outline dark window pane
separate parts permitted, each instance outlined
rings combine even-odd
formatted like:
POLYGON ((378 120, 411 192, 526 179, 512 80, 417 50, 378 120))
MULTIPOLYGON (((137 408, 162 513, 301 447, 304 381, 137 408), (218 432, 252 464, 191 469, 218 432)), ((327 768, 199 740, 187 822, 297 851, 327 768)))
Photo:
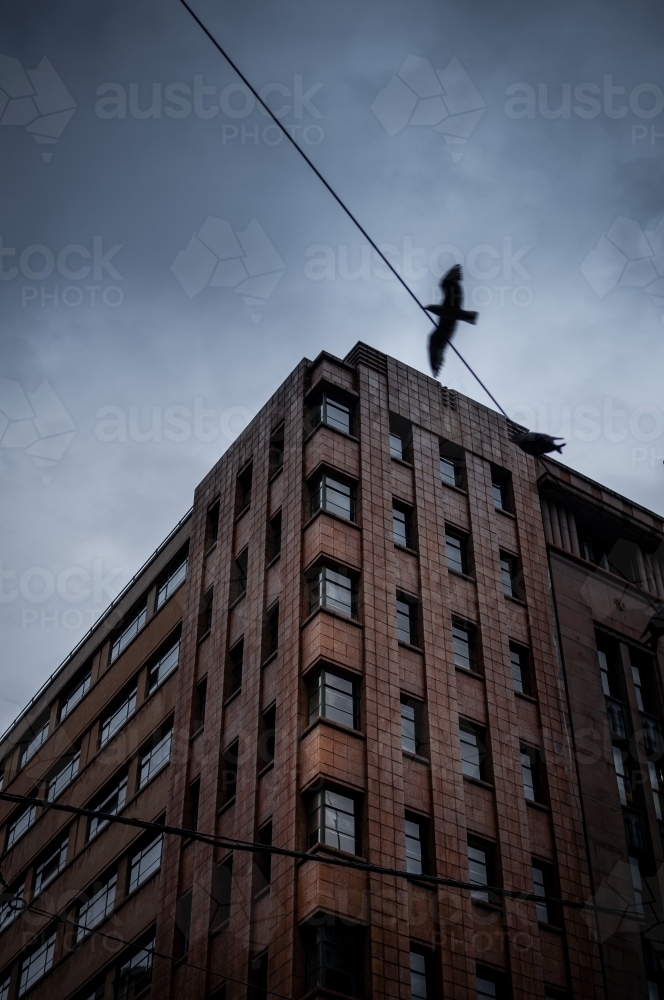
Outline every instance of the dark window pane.
POLYGON ((327 474, 323 474, 312 489, 311 498, 312 508, 310 513, 314 514, 317 510, 322 509, 348 520, 355 521, 355 487, 327 474))
POLYGON ((404 459, 404 446, 402 438, 399 434, 391 432, 390 435, 390 453, 392 457, 402 460, 404 459))
POLYGON ((321 606, 351 617, 356 617, 356 593, 353 579, 343 570, 334 570, 328 566, 323 566, 315 570, 309 578, 311 602, 311 612, 321 606))
POLYGON ((229 652, 230 670, 230 686, 229 695, 240 689, 242 683, 243 663, 243 641, 239 641, 229 652))
POLYGON ((412 874, 423 874, 426 870, 426 864, 424 834, 422 823, 413 817, 407 817, 405 820, 405 838, 407 871, 412 874))
POLYGON ((464 774, 475 779, 484 780, 485 776, 485 746, 483 730, 470 723, 460 722, 460 735, 462 766, 462 770, 464 774))
POLYGON ((401 698, 401 719, 402 749, 407 752, 420 755, 423 747, 422 726, 422 705, 413 699, 407 698, 401 698))
POLYGON ((412 548, 412 519, 410 511, 403 507, 394 505, 393 508, 393 536, 395 544, 398 544, 408 548, 412 548))
POLYGON ((309 722, 320 716, 328 718, 352 728, 356 728, 356 705, 355 686, 353 682, 329 671, 323 670, 310 682, 309 695, 309 722))
MULTIPOLYGON (((472 884, 483 887, 488 885, 488 864, 487 850, 477 845, 468 844, 468 858, 469 880, 472 884)), ((472 898, 486 902, 490 901, 488 892, 482 889, 471 891, 472 898)))
POLYGON ((422 953, 410 950, 410 972, 411 1000, 428 1000, 429 997, 427 977, 426 958, 422 953))
POLYGON ((473 671, 477 671, 475 631, 459 622, 453 620, 453 637, 454 659, 455 665, 463 669, 473 671))
POLYGON ((399 641, 413 645, 417 645, 418 638, 417 631, 417 609, 415 604, 402 598, 397 597, 396 605, 397 615, 397 632, 399 641))
POLYGON ((466 539, 450 533, 446 533, 446 541, 447 563, 449 569, 464 574, 468 574, 468 548, 466 539))
POLYGON ((313 794, 309 804, 308 823, 308 846, 321 842, 352 854, 356 854, 356 845, 355 800, 328 789, 313 794))
POLYGON ((528 656, 528 651, 522 647, 510 644, 510 658, 514 690, 521 693, 530 694, 530 686, 528 656))

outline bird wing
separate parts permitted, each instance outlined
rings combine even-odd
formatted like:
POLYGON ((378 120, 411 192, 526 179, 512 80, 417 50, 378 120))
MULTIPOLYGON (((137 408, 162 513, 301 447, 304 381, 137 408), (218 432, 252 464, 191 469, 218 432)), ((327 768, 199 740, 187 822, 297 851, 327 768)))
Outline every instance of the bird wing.
POLYGON ((431 334, 429 340, 429 355, 431 367, 435 378, 442 366, 445 348, 451 339, 456 326, 456 321, 442 320, 436 328, 431 334))
POLYGON ((461 282, 454 276, 446 275, 441 283, 441 287, 443 294, 443 308, 449 310, 460 309, 463 305, 463 291, 461 282))

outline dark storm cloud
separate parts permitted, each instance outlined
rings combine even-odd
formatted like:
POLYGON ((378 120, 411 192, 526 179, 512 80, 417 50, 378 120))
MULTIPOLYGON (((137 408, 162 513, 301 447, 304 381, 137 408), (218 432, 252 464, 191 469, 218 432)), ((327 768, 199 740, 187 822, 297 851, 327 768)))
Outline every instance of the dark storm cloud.
MULTIPOLYGON (((298 360, 326 349, 342 355, 361 338, 423 370, 427 322, 302 162, 256 109, 243 116, 247 101, 230 69, 178 3, 5 5, 2 53, 32 72, 46 56, 77 107, 55 143, 37 143, 25 124, 0 125, 3 214, 3 272, 0 290, 3 314, 2 386, 35 412, 46 380, 68 418, 49 403, 21 447, 0 447, 4 502, 3 533, 3 719, 8 720, 190 505, 194 486, 298 360), (38 465, 40 450, 64 445, 68 419, 76 430, 56 460, 38 465), (31 245, 47 249, 22 259, 31 245)), ((664 243, 654 232, 664 212, 661 200, 664 112, 656 107, 664 82, 661 66, 661 13, 657 5, 568 4, 542 10, 529 4, 370 3, 199 4, 196 8, 258 88, 272 84, 269 101, 421 297, 430 299, 441 271, 461 255, 479 326, 461 330, 456 342, 511 415, 539 429, 568 437, 565 461, 663 514, 664 405, 661 389, 664 295, 650 292, 664 243), (464 113, 463 98, 480 116, 463 141, 451 141, 464 113), (407 122, 411 100, 423 121, 444 113, 450 132, 407 122)), ((449 358, 442 380, 485 402, 482 392, 456 359, 449 358)))

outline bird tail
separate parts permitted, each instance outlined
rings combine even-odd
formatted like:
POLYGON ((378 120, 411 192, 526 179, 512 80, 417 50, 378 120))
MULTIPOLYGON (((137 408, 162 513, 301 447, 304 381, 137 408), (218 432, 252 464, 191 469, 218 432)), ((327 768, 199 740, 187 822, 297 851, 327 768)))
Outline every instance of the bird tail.
POLYGON ((469 311, 461 310, 459 316, 459 318, 468 323, 475 325, 478 315, 477 311, 469 311))

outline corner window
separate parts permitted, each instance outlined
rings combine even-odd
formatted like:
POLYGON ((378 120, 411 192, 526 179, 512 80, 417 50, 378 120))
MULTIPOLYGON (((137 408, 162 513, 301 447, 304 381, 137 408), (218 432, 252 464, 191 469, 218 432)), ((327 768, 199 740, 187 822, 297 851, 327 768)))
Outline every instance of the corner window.
POLYGON ((36 808, 33 804, 20 813, 9 825, 8 829, 7 850, 13 846, 34 823, 36 819, 36 808))
POLYGON ((459 489, 464 489, 465 484, 464 467, 464 453, 462 448, 449 442, 446 442, 440 445, 440 474, 442 482, 447 485, 455 487, 459 489))
POLYGON ((343 401, 341 397, 325 392, 319 397, 318 402, 312 407, 309 413, 310 428, 314 429, 321 424, 334 428, 348 435, 354 435, 354 410, 349 403, 343 401))
POLYGON ((162 844, 162 835, 159 836, 130 858, 128 892, 132 892, 145 882, 161 866, 162 844))
POLYGON ((143 788, 153 777, 169 763, 172 743, 172 726, 169 725, 165 733, 157 735, 153 740, 153 744, 141 753, 139 767, 139 789, 143 788))
POLYGON ((320 510, 324 510, 337 516, 353 522, 356 520, 356 490, 354 485, 346 482, 340 478, 325 472, 320 475, 313 483, 310 488, 311 504, 310 512, 312 516, 320 510))
POLYGON ((448 569, 466 575, 469 573, 468 537, 460 533, 447 529, 445 534, 447 563, 448 569))
POLYGON ((461 719, 459 723, 462 766, 462 773, 468 777, 484 781, 486 780, 486 732, 484 728, 461 719))
POLYGON ((340 567, 334 569, 328 565, 318 566, 308 574, 310 597, 310 609, 312 613, 318 608, 325 608, 353 618, 357 618, 357 589, 356 578, 348 571, 340 567))
POLYGON ((500 567, 502 588, 504 595, 519 600, 523 600, 522 581, 522 574, 520 570, 518 557, 502 552, 500 554, 500 567))
POLYGON ((311 796, 308 806, 308 848, 317 843, 323 843, 351 854, 358 854, 357 804, 355 799, 328 789, 322 789, 311 796))
POLYGON ((56 933, 54 932, 35 948, 21 961, 18 988, 18 997, 22 995, 49 971, 53 963, 55 949, 56 933))
POLYGON ((463 622, 459 619, 452 619, 454 662, 456 667, 478 673, 477 656, 476 630, 471 624, 463 622))
POLYGON ((530 658, 528 649, 514 643, 510 643, 510 658, 514 691, 527 695, 531 695, 530 673, 529 662, 530 658))
POLYGON ((115 978, 115 1000, 132 1000, 142 994, 151 983, 152 975, 154 939, 119 964, 115 978))
POLYGON ((46 796, 49 802, 54 801, 59 795, 74 779, 77 776, 80 762, 80 749, 65 756, 60 762, 57 770, 48 781, 46 796))
POLYGON ((319 717, 325 717, 353 729, 359 729, 357 687, 357 683, 330 670, 322 669, 309 681, 309 710, 308 723, 312 722, 319 717))
POLYGON ((406 871, 412 874, 419 875, 428 872, 427 832, 428 825, 427 821, 413 814, 406 813, 405 824, 406 871))
POLYGON ((400 545, 409 549, 413 549, 412 510, 404 505, 395 502, 393 505, 393 537, 395 544, 400 545))
POLYGON ((186 557, 168 575, 159 587, 157 592, 156 607, 158 609, 170 598, 178 587, 184 582, 187 572, 188 561, 186 557))
POLYGON ((95 883, 88 892, 87 897, 78 905, 76 941, 80 942, 92 929, 102 922, 113 909, 115 904, 115 895, 118 875, 114 874, 103 884, 95 883))
POLYGON ((21 750, 19 767, 24 767, 27 762, 32 758, 47 739, 49 734, 49 718, 47 717, 38 722, 31 728, 30 733, 23 745, 21 750))
MULTIPOLYGON (((116 784, 107 791, 102 799, 94 803, 91 808, 96 811, 113 815, 117 815, 124 807, 128 781, 126 775, 118 780, 116 784)), ((92 817, 90 821, 88 840, 91 840, 107 826, 111 821, 100 817, 92 817)))
POLYGON ((38 863, 35 869, 35 875, 33 891, 34 895, 36 895, 45 889, 50 882, 60 873, 65 866, 67 857, 68 841, 67 835, 58 845, 51 849, 49 853, 38 863))
POLYGON ((403 695, 400 703, 402 748, 404 752, 421 755, 424 747, 423 728, 423 706, 421 702, 403 695))
POLYGON ((305 945, 305 989, 308 993, 318 987, 330 990, 347 997, 360 998, 363 992, 363 944, 364 929, 358 926, 349 926, 346 922, 330 924, 315 918, 313 926, 305 926, 302 931, 305 945))
POLYGON ((114 662, 120 654, 144 626, 146 622, 147 608, 143 606, 112 643, 110 655, 110 663, 114 662))
POLYGON ((396 602, 397 624, 397 635, 400 642, 412 645, 417 646, 419 638, 418 633, 418 606, 416 601, 398 592, 396 602))
POLYGON ((179 663, 180 639, 165 653, 159 659, 148 671, 147 694, 150 695, 174 672, 179 663))
POLYGON ((90 688, 91 682, 91 669, 87 668, 71 685, 61 699, 59 713, 60 723, 68 716, 73 709, 82 699, 90 688))

